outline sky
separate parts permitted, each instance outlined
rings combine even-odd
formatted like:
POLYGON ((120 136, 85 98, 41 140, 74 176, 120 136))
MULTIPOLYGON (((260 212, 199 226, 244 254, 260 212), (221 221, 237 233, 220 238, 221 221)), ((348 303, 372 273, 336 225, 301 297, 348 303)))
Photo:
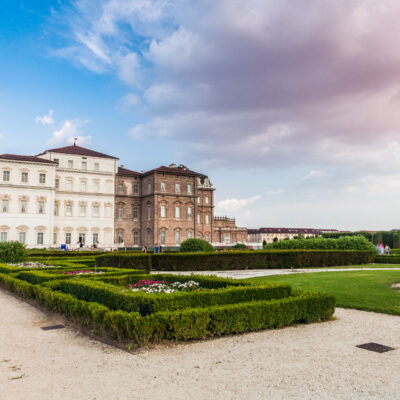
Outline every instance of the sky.
POLYGON ((292 227, 346 229, 400 229, 400 215, 397 211, 400 182, 400 3, 396 0, 381 2, 369 0, 154 0, 2 0, 0 19, 0 153, 35 155, 46 149, 68 145, 77 136, 79 145, 119 157, 124 167, 139 171, 173 163, 182 164, 208 175, 215 187, 216 215, 235 217, 239 227, 292 227))

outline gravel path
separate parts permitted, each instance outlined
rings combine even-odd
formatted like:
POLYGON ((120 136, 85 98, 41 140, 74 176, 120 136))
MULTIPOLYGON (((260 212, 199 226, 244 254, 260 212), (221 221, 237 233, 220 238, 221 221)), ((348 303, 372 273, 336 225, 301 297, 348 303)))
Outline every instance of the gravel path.
POLYGON ((20 300, 0 290, 0 400, 39 400, 82 399, 86 400, 177 399, 350 399, 399 399, 400 395, 400 317, 350 310, 337 309, 335 321, 252 333, 187 344, 161 346, 131 354, 94 341, 70 328, 43 332, 40 327, 59 322, 20 300), (374 341, 397 349, 380 354, 356 348, 356 345, 374 341))
POLYGON ((243 279, 264 276, 277 275, 281 275, 297 273, 329 272, 358 271, 379 271, 381 270, 388 271, 400 270, 400 268, 340 268, 336 269, 328 268, 319 268, 313 269, 310 268, 306 269, 259 269, 237 270, 215 271, 152 271, 151 274, 163 273, 181 275, 190 275, 194 274, 205 275, 212 275, 225 278, 243 279))

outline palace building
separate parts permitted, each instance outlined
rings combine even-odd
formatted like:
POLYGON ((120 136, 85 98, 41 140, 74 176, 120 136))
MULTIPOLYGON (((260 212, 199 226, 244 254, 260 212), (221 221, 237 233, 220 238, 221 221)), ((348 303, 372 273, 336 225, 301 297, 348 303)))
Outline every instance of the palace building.
POLYGON ((237 228, 234 219, 214 216, 214 188, 207 176, 193 171, 182 165, 162 166, 146 172, 137 172, 118 166, 118 158, 78 146, 73 145, 44 151, 36 156, 25 156, 5 154, 0 155, 0 202, 0 241, 19 240, 31 248, 59 248, 63 245, 73 248, 79 247, 81 243, 86 247, 97 245, 102 248, 153 246, 157 244, 175 247, 188 238, 201 238, 215 244, 245 242, 247 238, 247 228, 237 228))

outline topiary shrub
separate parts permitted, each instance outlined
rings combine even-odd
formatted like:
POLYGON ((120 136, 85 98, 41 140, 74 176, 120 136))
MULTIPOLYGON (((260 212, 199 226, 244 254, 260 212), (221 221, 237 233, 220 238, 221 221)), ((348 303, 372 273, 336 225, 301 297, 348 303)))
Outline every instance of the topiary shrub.
POLYGON ((25 247, 22 243, 15 241, 11 241, 7 242, 0 242, 0 263, 18 263, 24 261, 26 255, 26 251, 25 247))
POLYGON ((206 241, 201 239, 191 238, 193 239, 188 239, 181 243, 180 250, 180 252, 210 252, 214 251, 214 249, 212 245, 206 241))
POLYGON ((248 250, 247 246, 245 244, 241 243, 239 243, 235 244, 232 248, 232 250, 248 250))

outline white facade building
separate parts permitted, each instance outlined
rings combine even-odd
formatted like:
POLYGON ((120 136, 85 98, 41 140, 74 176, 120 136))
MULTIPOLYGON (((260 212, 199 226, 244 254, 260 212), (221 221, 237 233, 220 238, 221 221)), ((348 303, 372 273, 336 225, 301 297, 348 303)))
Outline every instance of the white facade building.
POLYGON ((1 178, 0 183, 1 212, 0 231, 0 241, 13 240, 24 241, 28 248, 59 247, 64 244, 71 248, 79 247, 81 242, 85 247, 96 244, 100 247, 109 248, 114 247, 114 212, 115 178, 118 168, 118 158, 73 145, 56 149, 48 150, 36 157, 8 155, 0 155, 1 178), (23 172, 28 173, 28 182, 25 182, 26 176, 23 172), (19 232, 26 232, 25 237, 19 232), (28 206, 25 211, 25 200, 28 206))
POLYGON ((53 228, 53 206, 55 198, 55 184, 56 162, 29 156, 0 155, 0 168, 1 172, 0 181, 0 241, 18 240, 30 247, 50 247, 53 228))

